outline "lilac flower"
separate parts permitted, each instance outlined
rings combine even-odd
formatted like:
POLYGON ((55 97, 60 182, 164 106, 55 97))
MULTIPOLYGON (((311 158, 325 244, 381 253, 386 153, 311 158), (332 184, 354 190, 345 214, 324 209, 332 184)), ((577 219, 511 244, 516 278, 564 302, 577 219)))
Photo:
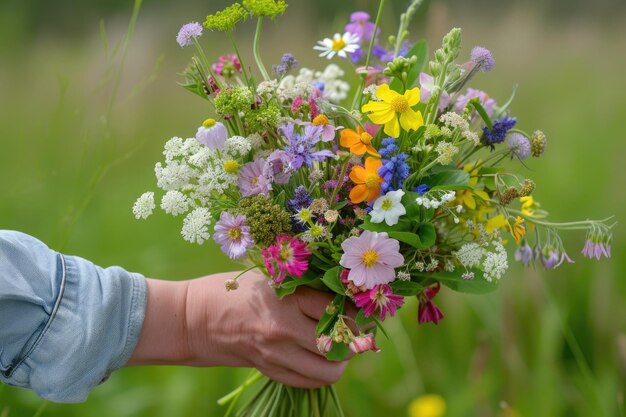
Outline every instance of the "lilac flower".
POLYGON ((592 238, 587 238, 584 247, 582 251, 583 256, 593 259, 595 257, 598 261, 603 256, 607 257, 607 258, 611 257, 611 246, 609 243, 599 242, 592 238))
POLYGON ((468 88, 466 94, 460 95, 455 103, 454 107, 454 111, 461 114, 468 103, 471 99, 478 97, 480 103, 490 117, 494 114, 495 108, 497 104, 495 100, 489 97, 487 93, 481 90, 474 89, 472 88, 468 88))
POLYGON ((176 39, 178 44, 182 47, 187 47, 193 43, 193 38, 201 37, 203 29, 199 23, 195 22, 191 22, 182 26, 178 33, 176 39))
POLYGON ((559 266, 566 260, 570 263, 575 263, 567 254, 565 250, 561 250, 551 247, 544 247, 542 253, 542 261, 545 268, 550 269, 554 269, 559 266))
POLYGON ((504 142, 507 132, 515 126, 516 122, 516 118, 504 117, 504 118, 497 120, 493 123, 493 129, 490 131, 487 127, 483 127, 483 135, 481 139, 484 145, 489 145, 493 150, 494 144, 504 142))
POLYGON ((232 259, 237 259, 243 257, 249 248, 254 246, 254 241, 251 237, 250 232, 250 228, 246 222, 246 218, 243 214, 235 216, 225 211, 220 214, 220 218, 216 224, 213 238, 220 246, 222 251, 232 259))
POLYGON ((308 192, 305 186, 299 185, 294 192, 294 198, 288 201, 288 206, 292 211, 297 212, 301 209, 305 208, 310 206, 313 200, 311 196, 308 192))
POLYGON ((199 127, 195 136, 200 143, 212 149, 222 149, 228 136, 227 128, 221 123, 209 118, 203 122, 202 126, 199 127))
POLYGON ((378 170, 378 174, 383 178, 383 182, 381 185, 381 193, 386 193, 389 191, 400 189, 404 181, 409 175, 409 167, 406 162, 408 156, 404 153, 398 153, 398 147, 395 143, 395 139, 390 137, 382 140, 382 148, 378 151, 382 157, 382 165, 378 170))
POLYGON ((529 139, 525 136, 519 133, 514 132, 508 136, 507 140, 507 144, 512 152, 512 159, 514 155, 521 160, 525 160, 530 156, 531 152, 531 144, 529 139))
MULTIPOLYGON (((420 91, 420 102, 427 103, 430 99, 432 90, 435 85, 434 82, 434 78, 430 75, 426 73, 422 72, 419 77, 420 91)), ((442 91, 440 95, 439 104, 439 109, 442 110, 446 108, 450 104, 451 98, 446 91, 442 91)))
POLYGON ((291 168, 295 171, 305 165, 312 167, 314 161, 322 161, 327 158, 334 158, 335 154, 329 150, 316 151, 316 145, 321 139, 323 126, 312 126, 314 125, 305 126, 302 134, 295 133, 294 128, 294 123, 289 123, 280 127, 279 130, 283 137, 288 140, 288 145, 284 148, 292 159, 291 168))
POLYGON ((272 69, 275 74, 280 77, 286 74, 289 70, 297 68, 299 63, 291 53, 283 53, 281 60, 281 64, 273 65, 272 69))
POLYGON ((269 179, 271 177, 276 184, 284 185, 288 183, 290 177, 293 172, 291 165, 292 159, 289 153, 283 150, 275 150, 268 156, 264 170, 264 176, 269 179))
POLYGON ((363 309, 364 317, 370 317, 374 312, 379 311, 380 320, 384 320, 388 312, 393 317, 397 309, 404 304, 404 300, 402 296, 393 293, 392 288, 386 284, 379 284, 372 289, 354 294, 355 301, 355 305, 363 309))
MULTIPOLYGON (((351 14, 350 18, 350 22, 345 27, 345 32, 349 32, 357 35, 361 44, 362 45, 370 41, 374 32, 375 27, 374 23, 369 21, 370 17, 368 13, 362 11, 358 11, 351 14)), ((380 30, 379 28, 375 36, 378 37, 380 30)))
POLYGON ((483 47, 477 46, 472 49, 471 54, 471 61, 481 70, 485 72, 492 70, 495 66, 495 60, 491 52, 487 49, 483 47))
POLYGON ((515 253, 515 260, 519 262, 521 261, 524 266, 527 266, 533 259, 533 252, 532 248, 527 244, 529 243, 525 243, 524 245, 518 247, 518 248, 515 253))
POLYGON ((350 270, 348 279, 358 286, 364 285, 367 289, 371 289, 380 284, 387 284, 395 279, 395 268, 402 266, 404 263, 404 258, 399 251, 399 241, 389 238, 388 234, 383 232, 379 233, 365 230, 359 237, 351 237, 345 240, 342 244, 343 254, 339 262, 341 266, 350 270))
POLYGON ((264 176, 264 169, 266 162, 264 159, 260 158, 248 163, 241 168, 238 183, 242 196, 246 197, 259 194, 269 197, 269 191, 272 189, 270 180, 264 176))

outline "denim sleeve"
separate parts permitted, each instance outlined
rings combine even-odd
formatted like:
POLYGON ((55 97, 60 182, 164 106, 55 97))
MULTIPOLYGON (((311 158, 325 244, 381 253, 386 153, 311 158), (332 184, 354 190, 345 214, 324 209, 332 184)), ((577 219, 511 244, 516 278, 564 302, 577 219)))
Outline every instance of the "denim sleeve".
POLYGON ((144 318, 147 292, 145 278, 138 274, 130 273, 119 267, 101 268, 84 259, 57 253, 33 237, 15 231, 0 231, 0 381, 15 386, 29 388, 43 398, 57 402, 84 402, 90 391, 129 360, 139 337, 144 318))

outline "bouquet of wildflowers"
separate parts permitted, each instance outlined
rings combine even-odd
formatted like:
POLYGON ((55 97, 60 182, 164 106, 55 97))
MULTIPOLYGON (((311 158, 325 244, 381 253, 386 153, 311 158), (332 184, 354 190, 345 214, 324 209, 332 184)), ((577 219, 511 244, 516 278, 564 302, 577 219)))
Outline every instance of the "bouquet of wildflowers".
MULTIPOLYGON (((546 148, 546 135, 538 130, 530 134, 518 129, 510 108, 513 97, 501 104, 484 92, 467 86, 474 76, 492 70, 496 64, 490 50, 474 46, 466 63, 457 62, 461 53, 461 29, 451 29, 430 60, 426 41, 409 42, 407 27, 421 1, 414 0, 402 16, 396 35, 383 42, 379 23, 385 0, 381 0, 374 23, 366 12, 353 12, 345 30, 312 46, 323 59, 344 61, 341 67, 333 62, 319 70, 298 67, 297 57, 287 51, 269 70, 260 58, 259 41, 263 23, 286 12, 286 2, 270 0, 243 0, 207 17, 203 25, 193 22, 183 26, 176 38, 181 47, 195 46, 197 52, 184 72, 183 87, 207 101, 214 111, 188 140, 174 136, 164 146, 165 161, 156 164, 157 187, 164 191, 159 205, 168 215, 184 216, 181 234, 186 241, 201 244, 212 237, 230 259, 244 259, 267 276, 278 297, 290 296, 301 284, 336 293, 317 327, 317 348, 331 360, 341 360, 351 352, 378 351, 374 332, 404 304, 406 297, 416 297, 419 303, 418 323, 438 323, 445 315, 433 302, 441 288, 470 293, 485 293, 496 289, 510 262, 505 245, 510 239, 516 246, 515 261, 552 268, 571 261, 558 232, 581 229, 587 233, 582 255, 598 259, 611 256, 611 225, 608 220, 552 223, 533 196, 535 181, 509 172, 501 164, 541 157, 546 148), (253 51, 256 69, 243 60, 232 35, 235 27, 249 19, 257 20, 253 51), (204 29, 223 32, 233 45, 228 54, 210 60, 199 43, 204 29), (360 311, 354 320, 344 315, 346 304, 353 303, 360 311), (346 82, 345 70, 356 71, 355 83, 346 82)), ((308 392, 267 380, 238 416, 343 415, 333 387, 308 392)), ((148 218, 155 206, 153 192, 141 195, 132 209, 137 218, 148 218)), ((261 376, 256 374, 222 402, 234 401, 245 387, 261 376)), ((237 290, 236 279, 227 282, 227 290, 237 290)))

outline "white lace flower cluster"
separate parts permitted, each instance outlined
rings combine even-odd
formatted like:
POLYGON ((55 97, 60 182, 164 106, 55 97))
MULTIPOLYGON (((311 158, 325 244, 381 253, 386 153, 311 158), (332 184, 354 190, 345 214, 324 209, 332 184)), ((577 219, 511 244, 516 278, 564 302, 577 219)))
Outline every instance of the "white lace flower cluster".
MULTIPOLYGON (((256 138, 249 139, 239 136, 227 138, 222 150, 211 149, 198 142, 196 138, 183 139, 175 136, 165 144, 163 154, 165 158, 164 163, 160 162, 155 165, 155 173, 158 187, 165 192, 160 201, 160 208, 168 214, 174 216, 185 215, 181 232, 184 239, 190 242, 201 244, 210 237, 208 226, 212 223, 211 206, 212 199, 217 198, 230 188, 237 185, 237 172, 243 161, 253 148, 256 138)), ((137 199, 132 208, 133 213, 137 219, 145 219, 151 215, 156 205, 153 192, 146 192, 137 199)))
POLYGON ((438 208, 445 205, 451 201, 455 199, 455 191, 444 192, 432 191, 431 192, 416 198, 416 203, 428 209, 431 208, 437 209, 438 208))
POLYGON ((449 112, 440 116, 440 122, 445 125, 441 129, 442 134, 447 137, 453 137, 457 132, 463 138, 473 142, 475 146, 480 146, 480 139, 477 133, 473 132, 470 127, 469 122, 462 116, 454 112, 449 112))
MULTIPOLYGON (((464 268, 469 269, 479 267, 482 269, 485 279, 490 282, 494 280, 498 280, 504 275, 508 268, 508 255, 500 239, 485 243, 482 245, 476 242, 465 243, 459 250, 453 253, 464 268)), ((464 279, 474 279, 474 274, 468 270, 463 276, 464 279)))
MULTIPOLYGON (((297 75, 286 75, 280 82, 276 88, 277 95, 282 102, 292 100, 299 96, 309 96, 313 85, 319 83, 323 85, 323 97, 333 103, 338 103, 347 97, 350 88, 349 84, 342 79, 345 74, 343 70, 335 64, 330 64, 322 71, 316 71, 306 68, 301 68, 297 75)), ((265 92, 268 88, 272 89, 272 83, 263 85, 262 91, 265 92)))

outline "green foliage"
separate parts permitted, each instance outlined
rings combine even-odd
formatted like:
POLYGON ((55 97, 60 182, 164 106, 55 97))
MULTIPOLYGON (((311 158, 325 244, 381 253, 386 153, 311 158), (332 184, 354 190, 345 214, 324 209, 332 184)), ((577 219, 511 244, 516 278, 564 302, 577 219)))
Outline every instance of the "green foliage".
POLYGON ((329 304, 324 313, 320 319, 317 325, 316 330, 317 336, 324 334, 328 334, 332 329, 336 322, 339 315, 343 313, 344 305, 346 297, 345 295, 338 294, 329 304))
POLYGON ((336 293, 341 295, 345 295, 345 289, 341 281, 340 276, 343 267, 337 266, 328 270, 321 279, 324 284, 331 290, 336 293))
POLYGON ((469 173, 463 170, 453 168, 441 167, 443 168, 434 173, 423 178, 421 182, 430 186, 432 190, 451 190, 468 189, 469 173))
POLYGON ((434 278, 441 282, 442 284, 451 289, 458 292, 474 294, 484 294, 492 292, 498 288, 498 284, 494 282, 489 282, 484 279, 481 271, 473 270, 475 274, 475 278, 471 280, 467 280, 463 279, 458 271, 452 272, 442 272, 429 276, 430 278, 434 278))
POLYGON ((208 15, 203 25, 208 29, 221 31, 225 32, 233 30, 237 23, 245 21, 248 15, 247 11, 238 3, 233 3, 233 4, 220 11, 219 11, 212 15, 208 15))
POLYGON ((427 41, 423 39, 417 42, 409 51, 405 56, 413 59, 413 60, 406 75, 406 80, 403 80, 396 77, 391 81, 390 86, 391 89, 402 92, 402 88, 403 84, 410 88, 415 84, 419 76, 420 72, 424 71, 428 61, 428 46, 427 41))
POLYGON ((268 17, 273 18, 284 13, 287 7, 287 3, 282 0, 243 0, 242 2, 244 7, 248 10, 250 14, 255 16, 262 17, 268 17))

